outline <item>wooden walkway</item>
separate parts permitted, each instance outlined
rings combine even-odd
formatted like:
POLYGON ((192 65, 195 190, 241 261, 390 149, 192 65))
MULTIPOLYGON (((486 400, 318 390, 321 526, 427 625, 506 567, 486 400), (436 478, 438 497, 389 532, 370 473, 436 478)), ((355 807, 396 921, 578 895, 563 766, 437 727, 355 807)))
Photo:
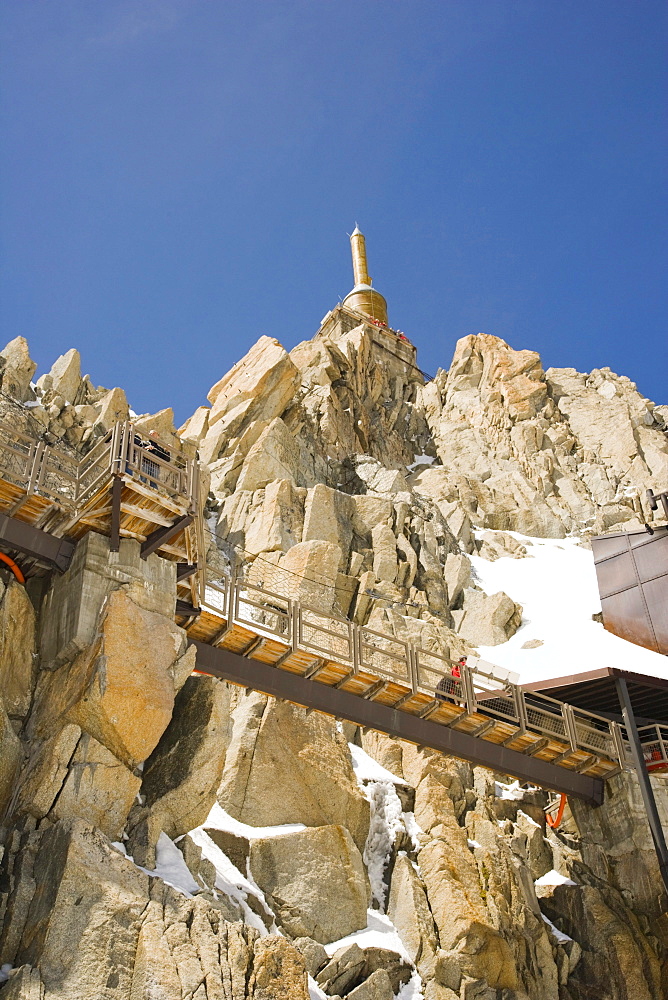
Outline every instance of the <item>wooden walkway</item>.
MULTIPOLYGON (((388 635, 302 606, 299 602, 238 580, 209 581, 198 618, 182 622, 192 640, 227 652, 247 661, 242 682, 251 687, 257 686, 256 664, 271 667, 273 672, 292 676, 289 700, 308 705, 313 699, 313 683, 300 697, 300 682, 314 682, 320 689, 349 694, 357 700, 392 712, 396 721, 400 714, 433 726, 472 738, 467 757, 480 763, 481 744, 492 745, 497 766, 503 750, 514 751, 515 775, 520 775, 518 757, 523 757, 522 774, 531 776, 540 770, 546 784, 542 765, 550 765, 550 787, 576 794, 577 776, 605 780, 629 765, 622 727, 604 717, 566 705, 544 695, 526 694, 508 679, 508 672, 470 656, 459 678, 454 678, 449 658, 388 635)), ((216 660, 201 653, 202 672, 215 672, 216 660)))
MULTIPOLYGON (((0 422, 0 513, 55 537, 77 540, 91 530, 110 536, 112 550, 117 550, 122 538, 133 538, 141 543, 143 557, 155 552, 179 565, 178 597, 196 607, 203 591, 205 558, 198 463, 172 451, 157 440, 138 433, 131 422, 119 423, 83 457, 62 447, 48 445, 24 431, 9 425, 6 421, 0 422)), ((41 557, 34 552, 31 565, 38 566, 41 557)))
MULTIPOLYGON (((627 734, 622 724, 537 693, 525 693, 504 670, 471 656, 456 678, 448 657, 396 637, 305 606, 292 599, 238 579, 214 579, 206 569, 202 503, 197 463, 138 433, 130 421, 116 425, 85 457, 43 443, 24 430, 0 421, 0 546, 28 554, 28 564, 65 568, 78 539, 91 530, 110 536, 112 551, 124 537, 139 541, 143 557, 154 552, 178 564, 176 617, 198 649, 198 670, 442 751, 590 801, 601 801, 604 780, 631 766, 627 734)), ((652 772, 668 770, 668 730, 660 725, 641 729, 645 761, 652 772)))

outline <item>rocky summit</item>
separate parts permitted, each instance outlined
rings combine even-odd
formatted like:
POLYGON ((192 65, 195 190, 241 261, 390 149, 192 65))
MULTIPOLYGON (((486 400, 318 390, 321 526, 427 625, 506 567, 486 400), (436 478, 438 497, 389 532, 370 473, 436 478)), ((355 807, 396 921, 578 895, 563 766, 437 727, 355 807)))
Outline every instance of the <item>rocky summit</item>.
MULTIPOLYGON (((419 1000, 655 1000, 668 995, 668 911, 661 877, 635 773, 624 769, 606 781, 602 805, 570 796, 558 827, 545 824, 550 790, 363 726, 196 671, 197 608, 175 610, 178 564, 125 528, 117 545, 96 524, 103 506, 59 523, 54 538, 77 545, 60 570, 14 554, 25 584, 3 563, 0 569, 0 1000, 419 1000)), ((78 351, 69 349, 38 381, 26 341, 18 337, 0 353, 0 423, 79 463, 120 427, 159 445, 157 465, 169 454, 200 462, 200 562, 222 582, 234 576, 279 597, 248 617, 261 625, 297 604, 343 624, 456 661, 479 654, 521 675, 551 654, 550 614, 563 643, 578 644, 580 620, 557 611, 538 586, 523 591, 517 581, 549 551, 556 561, 574 558, 594 580, 589 537, 659 523, 645 492, 668 488, 668 408, 645 399, 630 380, 608 370, 543 369, 539 355, 483 333, 459 340, 450 367, 426 380, 408 340, 344 306, 327 315, 318 333, 289 352, 267 335, 209 389, 208 400, 177 430, 171 409, 136 416, 121 388, 99 388, 81 370, 78 351)), ((594 604, 580 608, 595 649, 614 641, 631 668, 643 651, 603 631, 594 604)), ((660 812, 668 820, 668 779, 657 773, 651 780, 660 812)), ((146 496, 125 509, 138 518, 152 498, 148 466, 137 486, 146 496)), ((10 520, 31 508, 15 498, 2 505, 10 520)), ((46 532, 60 500, 31 523, 46 532)), ((568 662, 554 665, 553 675, 574 673, 577 647, 568 662)))

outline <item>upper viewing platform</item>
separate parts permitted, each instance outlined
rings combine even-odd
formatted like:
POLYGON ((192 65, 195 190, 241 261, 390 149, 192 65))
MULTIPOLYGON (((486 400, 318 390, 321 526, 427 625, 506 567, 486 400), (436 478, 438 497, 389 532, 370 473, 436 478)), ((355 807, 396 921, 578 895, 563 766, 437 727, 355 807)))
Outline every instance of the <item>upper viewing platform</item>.
POLYGON ((90 530, 109 536, 112 551, 117 551, 122 538, 131 538, 140 543, 143 559, 153 552, 177 563, 178 597, 197 607, 203 579, 205 546, 203 536, 198 463, 163 444, 155 435, 144 435, 129 421, 119 422, 83 456, 61 444, 51 445, 28 426, 19 407, 14 418, 6 413, 0 423, 0 536, 11 548, 29 557, 21 562, 27 576, 44 564, 64 569, 75 542, 90 530), (45 535, 61 541, 61 545, 49 548, 45 535))
POLYGON ((325 317, 315 337, 319 339, 337 340, 361 324, 365 324, 375 344, 389 360, 390 356, 406 365, 410 370, 407 374, 412 374, 418 381, 423 381, 423 376, 417 365, 417 351, 404 334, 391 328, 348 306, 344 303, 332 309, 325 317))

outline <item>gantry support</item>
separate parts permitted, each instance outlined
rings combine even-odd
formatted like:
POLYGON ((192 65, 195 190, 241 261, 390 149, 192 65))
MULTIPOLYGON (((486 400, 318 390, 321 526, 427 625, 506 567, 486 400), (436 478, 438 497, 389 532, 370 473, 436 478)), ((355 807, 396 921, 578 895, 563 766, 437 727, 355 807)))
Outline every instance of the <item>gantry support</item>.
POLYGON ((629 743, 631 755, 638 780, 663 881, 668 893, 668 849, 661 823, 648 770, 639 736, 633 708, 626 681, 623 677, 616 676, 615 682, 629 743))
POLYGON ((52 566, 61 572, 65 572, 69 565, 77 542, 67 539, 54 536, 30 524, 0 513, 0 546, 10 549, 19 551, 26 555, 52 566))
POLYGON ((123 479, 118 475, 114 473, 112 481, 111 508, 110 541, 110 552, 119 552, 121 536, 120 532, 121 518, 121 504, 123 488, 123 479))
POLYGON ((398 710, 298 675, 196 640, 191 640, 197 651, 196 668, 198 672, 219 677, 239 685, 343 719, 468 761, 543 787, 575 796, 593 805, 599 805, 603 802, 604 784, 601 779, 552 765, 548 762, 493 743, 489 743, 465 733, 398 710))
POLYGON ((169 525, 157 529, 151 533, 141 545, 141 556, 144 560, 163 545, 170 541, 192 523, 193 519, 192 515, 188 514, 182 516, 169 525))
POLYGON ((197 563, 191 563, 179 562, 177 565, 177 582, 181 582, 189 578, 197 572, 198 568, 197 563))

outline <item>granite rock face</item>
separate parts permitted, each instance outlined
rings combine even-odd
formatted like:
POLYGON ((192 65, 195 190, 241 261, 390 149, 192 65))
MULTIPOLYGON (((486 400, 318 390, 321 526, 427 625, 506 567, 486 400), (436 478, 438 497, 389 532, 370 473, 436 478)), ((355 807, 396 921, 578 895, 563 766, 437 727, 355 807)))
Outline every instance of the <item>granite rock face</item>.
POLYGON ((305 968, 299 953, 280 937, 258 937, 258 932, 239 923, 226 923, 219 911, 202 899, 189 899, 161 881, 152 879, 123 857, 93 828, 79 820, 70 823, 60 823, 30 835, 28 874, 25 863, 12 872, 8 906, 12 920, 0 941, 3 959, 20 971, 9 980, 16 996, 31 998, 34 992, 44 998, 86 996, 109 1000, 120 997, 195 997, 216 1000, 280 997, 289 1000, 308 1000, 305 968))
POLYGON ((337 821, 349 832, 359 851, 363 851, 369 828, 369 804, 356 781, 347 744, 328 717, 260 695, 243 698, 233 713, 232 735, 218 792, 218 801, 225 810, 240 821, 255 827, 300 823, 310 827, 326 827, 337 821))
POLYGON ((34 394, 31 389, 31 380, 37 368, 37 364, 30 357, 28 342, 22 337, 17 337, 6 345, 0 353, 0 385, 5 394, 22 402, 34 399, 34 394))
POLYGON ((210 677, 191 675, 175 699, 173 716, 159 743, 144 764, 141 779, 142 804, 136 804, 128 824, 132 849, 136 855, 142 845, 144 861, 152 854, 148 826, 159 829, 173 839, 182 836, 205 821, 215 801, 232 733, 230 713, 231 693, 228 684, 210 677))
POLYGON ((642 398, 631 381, 604 368, 585 375, 570 369, 542 369, 540 357, 533 351, 515 351, 498 338, 478 333, 459 340, 449 372, 442 372, 428 388, 426 407, 437 450, 445 472, 440 490, 442 498, 459 502, 482 527, 515 531, 542 537, 562 537, 569 531, 601 532, 622 524, 628 530, 651 518, 644 490, 668 477, 668 448, 663 417, 649 400, 642 398))
POLYGON ((309 937, 325 945, 366 927, 369 895, 362 857, 347 830, 340 826, 312 827, 297 833, 253 841, 251 846, 249 869, 261 889, 281 926, 293 937, 309 937))
POLYGON ((47 730, 53 717, 77 724, 130 767, 144 761, 155 746, 171 719, 175 695, 193 669, 193 655, 185 653, 186 645, 184 633, 164 616, 140 608, 124 590, 115 590, 110 596, 103 613, 98 636, 92 645, 79 654, 71 665, 51 673, 39 694, 39 730, 47 730))
POLYGON ((2 702, 0 702, 0 805, 4 811, 10 801, 20 765, 22 761, 23 751, 22 745, 16 734, 2 702))
MULTIPOLYGON (((510 785, 511 778, 193 672, 196 654, 174 619, 175 565, 154 554, 143 560, 137 540, 127 538, 113 554, 105 537, 91 533, 80 541, 69 571, 24 588, 0 566, 0 964, 10 976, 0 991, 7 1000, 276 1000, 309 999, 309 973, 331 999, 390 1000, 406 985, 425 1000, 588 1000, 643 1000, 668 995, 668 907, 634 777, 626 772, 609 781, 605 804, 595 809, 573 799, 558 832, 545 825, 546 791, 510 785), (375 934, 345 941, 366 927, 375 934)), ((638 528, 659 518, 648 509, 644 491, 668 486, 667 410, 643 398, 630 381, 607 370, 543 369, 538 355, 481 333, 458 341, 451 367, 429 382, 371 327, 351 317, 287 352, 273 337, 261 337, 177 432, 171 407, 133 418, 138 427, 203 462, 210 565, 309 609, 364 626, 448 660, 509 640, 523 622, 513 591, 484 592, 470 556, 496 561, 531 557, 528 536, 552 538, 638 528)), ((38 381, 26 342, 19 337, 0 352, 1 420, 83 454, 131 412, 123 389, 93 386, 76 350, 66 351, 38 381)), ((660 809, 668 825, 666 778, 652 777, 660 809)), ((259 626, 278 613, 270 602, 259 610, 259 626)))
POLYGON ((35 661, 36 649, 36 612, 24 588, 12 576, 2 595, 0 606, 0 689, 5 708, 11 719, 24 720, 29 713, 36 677, 35 661))

